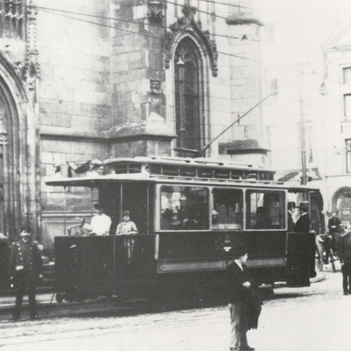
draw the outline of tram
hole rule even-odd
[[[308,201],[312,226],[318,231],[321,226],[321,216],[323,209],[323,201],[318,189],[305,186],[293,186],[274,180],[275,171],[230,163],[224,163],[202,158],[135,157],[104,160],[100,173],[73,177],[46,180],[47,186],[64,186],[68,197],[74,187],[91,188],[112,221],[110,235],[100,236],[81,235],[65,228],[63,235],[55,237],[55,261],[56,277],[55,290],[60,299],[64,298],[69,301],[73,296],[93,294],[139,297],[181,296],[185,293],[201,298],[223,294],[225,287],[225,270],[228,263],[232,261],[231,251],[236,245],[247,244],[249,256],[247,264],[255,280],[260,284],[272,284],[279,281],[286,282],[290,286],[309,286],[309,278],[315,276],[315,233],[297,233],[288,231],[288,203],[293,202],[298,206],[301,201]],[[138,234],[128,235],[115,235],[117,226],[125,209],[129,211],[132,220],[138,228]]]

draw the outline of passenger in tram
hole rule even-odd
[[[85,222],[85,219],[81,219],[81,227],[86,230],[87,230],[90,235],[108,235],[110,230],[111,224],[111,218],[104,213],[104,209],[103,205],[96,203],[98,204],[94,204],[94,207],[97,212],[97,213],[92,219],[90,225]]]
[[[138,230],[134,222],[130,220],[130,212],[128,211],[123,211],[122,214],[122,222],[119,224],[118,225],[116,231],[116,235],[122,235],[137,234],[138,232]]]
[[[253,228],[256,229],[267,229],[271,228],[271,224],[270,222],[267,214],[264,207],[262,206],[258,207],[257,206],[256,217],[256,222]]]
[[[297,221],[295,225],[295,232],[308,233],[309,233],[310,229],[310,221],[308,213],[309,203],[307,202],[301,202],[299,206],[299,209],[300,217]]]

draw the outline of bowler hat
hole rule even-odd
[[[123,211],[122,214],[122,218],[126,216],[130,216],[130,212],[127,210],[125,211]]]

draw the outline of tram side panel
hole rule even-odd
[[[132,296],[143,284],[146,292],[149,286],[153,285],[156,269],[154,255],[155,235],[133,235],[131,236],[99,236],[81,237],[75,236],[55,238],[55,291],[64,294],[67,300],[71,300],[76,297],[84,298],[94,295],[107,295]]]
[[[189,285],[198,283],[217,286],[225,284],[225,276],[224,272],[227,264],[233,260],[230,249],[242,243],[247,245],[249,256],[247,264],[255,281],[260,284],[271,284],[278,281],[289,281],[290,286],[309,286],[309,277],[314,277],[314,251],[313,247],[314,239],[311,235],[304,233],[297,234],[284,231],[275,231],[263,230],[261,231],[233,232],[183,232],[163,233],[159,235],[157,270],[160,281],[166,282],[172,286],[173,282],[179,278],[179,284],[184,283]],[[304,282],[296,280],[296,272],[305,275]],[[169,276],[168,280],[163,276]],[[306,274],[309,276],[306,281]]]

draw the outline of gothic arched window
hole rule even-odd
[[[177,147],[181,149],[187,149],[200,150],[204,143],[204,127],[202,119],[204,102],[203,101],[203,65],[200,52],[194,42],[189,38],[182,39],[176,48],[174,65],[175,69],[175,94],[176,116],[176,121]],[[180,156],[199,156],[194,154],[181,151]]]
[[[24,36],[24,26],[25,24],[24,19],[25,7],[24,9],[25,4],[25,0],[0,0],[0,35],[1,37],[25,39]]]

